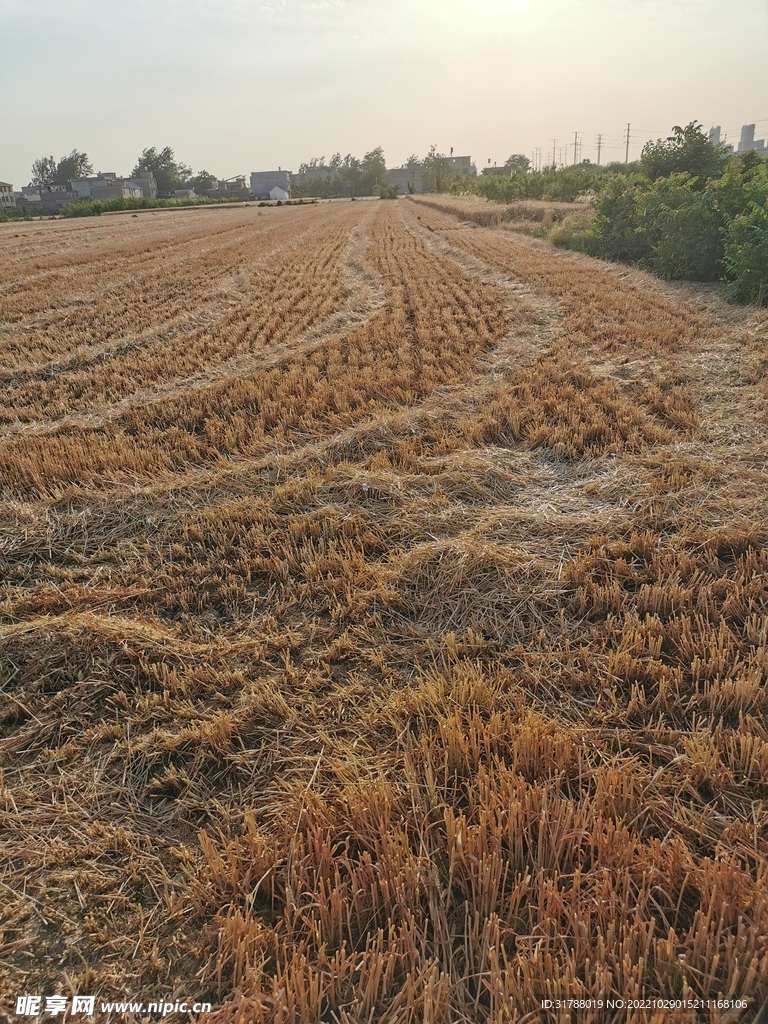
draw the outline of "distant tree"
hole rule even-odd
[[[641,165],[640,161],[632,161],[627,164],[623,161],[612,161],[604,165],[604,170],[617,174],[627,175],[641,172]]]
[[[154,146],[144,150],[138,160],[132,172],[133,176],[151,171],[156,180],[159,194],[166,194],[187,187],[192,175],[192,168],[175,160],[174,150],[167,146],[159,151]]]
[[[94,171],[87,154],[74,150],[67,156],[63,156],[57,164],[53,156],[39,158],[33,163],[31,180],[33,184],[45,187],[58,186],[66,188],[71,180],[89,175]]]
[[[513,174],[519,171],[526,172],[530,169],[530,161],[524,154],[512,154],[505,162],[504,166]]]
[[[455,173],[451,165],[450,159],[444,154],[437,152],[436,147],[433,145],[423,162],[421,171],[423,187],[425,192],[447,192]]]
[[[307,162],[301,163],[299,169],[304,180],[294,182],[294,196],[353,197],[376,194],[385,181],[386,166],[382,147],[377,147],[360,159],[349,154],[343,157],[338,153],[334,154],[326,164],[325,156],[314,157]]]
[[[61,158],[57,168],[56,183],[66,188],[71,180],[86,177],[93,174],[93,167],[86,153],[73,149],[69,155]]]
[[[648,142],[643,149],[640,161],[643,173],[651,181],[677,173],[687,172],[699,179],[698,187],[702,189],[708,179],[721,175],[728,159],[726,146],[712,144],[698,122],[693,121],[684,128],[677,126],[673,129],[673,135],[664,140],[659,139],[655,142]]]
[[[360,164],[359,189],[358,195],[372,195],[376,186],[382,186],[385,182],[386,165],[382,147],[378,147],[365,154]]]
[[[57,164],[52,154],[50,157],[43,157],[33,162],[31,180],[32,184],[46,187],[54,185],[56,180]]]
[[[312,175],[313,172],[320,174],[325,167],[325,155],[318,157],[313,157],[307,162],[299,164],[299,173]]]
[[[200,192],[216,188],[218,178],[205,170],[201,170],[194,176],[188,179],[187,183],[187,187],[194,189],[196,192]]]

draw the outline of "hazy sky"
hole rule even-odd
[[[758,122],[757,137],[768,137],[768,0],[336,0],[0,0],[0,82],[4,102],[0,128],[0,178],[18,187],[28,181],[32,160],[51,153],[58,159],[73,148],[87,151],[96,169],[129,173],[143,147],[171,145],[180,160],[223,177],[279,166],[296,169],[302,160],[338,151],[360,155],[380,144],[391,167],[415,153],[423,155],[434,142],[440,150],[472,155],[478,166],[539,147],[551,156],[554,138],[572,161],[574,131],[583,139],[582,156],[594,159],[596,134],[604,135],[603,160],[623,158],[626,123],[632,123],[631,158],[638,156],[643,141],[692,120],[721,125],[734,142],[743,122]]]

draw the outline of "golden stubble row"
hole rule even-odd
[[[536,252],[541,270],[593,311],[594,337],[546,353],[535,339],[518,365],[493,372],[522,307],[433,249],[390,204],[378,204],[370,225],[369,261],[384,283],[388,303],[368,324],[263,374],[134,406],[103,434],[92,432],[94,458],[62,471],[63,434],[20,439],[13,452],[38,479],[14,477],[17,531],[4,547],[2,681],[14,698],[3,710],[4,825],[12,899],[3,938],[19,977],[44,988],[64,970],[75,985],[105,994],[166,992],[211,999],[220,1022],[545,1021],[543,998],[766,997],[766,628],[765,539],[760,527],[717,529],[663,516],[662,494],[645,494],[641,460],[667,461],[666,489],[699,493],[705,449],[688,396],[634,394],[595,372],[602,304],[610,308],[612,277],[591,264],[593,293],[562,281],[569,263]],[[688,1010],[678,1020],[723,1022],[726,1013]],[[137,489],[119,462],[137,454]],[[673,373],[675,360],[656,352],[661,372]],[[602,1023],[606,1014],[593,1008],[578,1018]],[[184,443],[189,457],[174,463],[173,446]]]
[[[171,382],[206,372],[236,355],[265,353],[286,339],[306,331],[344,306],[347,290],[342,267],[350,230],[358,221],[353,215],[308,225],[291,240],[270,234],[265,240],[256,232],[240,232],[247,242],[236,249],[237,266],[221,261],[216,277],[202,269],[197,282],[177,278],[178,268],[170,267],[154,287],[171,308],[148,311],[143,325],[135,325],[137,303],[140,311],[144,300],[142,282],[135,282],[136,301],[126,300],[119,312],[131,317],[131,331],[139,329],[139,338],[130,333],[108,347],[98,345],[62,370],[37,374],[36,379],[5,388],[6,421],[42,421],[93,408],[103,413],[111,404],[150,387],[168,387]],[[222,302],[215,292],[224,273],[235,274],[238,284],[233,297]],[[112,335],[116,318],[109,307],[100,314],[104,325],[100,332],[88,326],[97,336]],[[191,309],[189,299],[198,285],[201,293]],[[143,338],[140,332],[152,325]]]
[[[505,309],[493,288],[476,284],[447,261],[435,255],[384,208],[373,221],[371,263],[389,285],[391,297],[384,310],[366,325],[305,354],[290,355],[273,368],[183,390],[155,401],[137,401],[107,422],[95,427],[79,425],[8,439],[3,446],[2,485],[12,493],[56,491],[68,483],[81,485],[90,480],[145,478],[283,444],[292,437],[337,430],[381,409],[416,400],[440,385],[457,383],[468,372],[475,357],[505,333]],[[310,269],[291,308],[283,308],[280,297],[265,312],[266,323],[258,324],[264,343],[302,332],[339,306],[343,283],[331,261],[342,258],[340,227],[331,222],[333,252],[316,268],[313,255],[305,257]]]
[[[640,288],[635,277],[600,265],[598,261],[586,260],[553,250],[544,243],[534,244],[511,237],[508,232],[477,230],[451,230],[457,225],[454,218],[423,203],[408,203],[406,210],[422,227],[439,234],[447,232],[451,245],[492,265],[510,277],[558,301],[564,312],[564,330],[576,350],[617,356],[659,354],[667,355],[682,350],[701,336],[706,322],[685,303],[660,295],[656,290]]]
[[[41,312],[1,310],[0,344],[3,357],[4,405],[24,417],[41,420],[119,395],[118,384],[125,390],[134,374],[138,385],[155,380],[165,357],[165,372],[172,377],[191,364],[208,331],[220,327],[219,345],[227,340],[227,319],[233,334],[249,308],[260,301],[275,304],[281,294],[295,293],[298,279],[322,266],[333,224],[337,223],[337,237],[344,238],[361,216],[352,208],[334,208],[335,216],[322,216],[313,208],[286,211],[284,220],[253,208],[225,229],[216,230],[212,214],[209,233],[182,237],[178,244],[152,248],[147,252],[122,252],[117,241],[112,255],[69,272],[58,282],[43,276],[14,284],[21,297],[33,297],[42,304]],[[323,241],[306,242],[318,230]],[[215,350],[209,345],[208,358],[215,358]]]

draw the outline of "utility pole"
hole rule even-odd
[[[552,162],[553,170],[556,166],[556,152],[557,140],[555,138],[553,141]]]
[[[601,160],[602,136],[600,133],[597,138],[597,165],[600,166]]]
[[[578,147],[578,132],[574,132],[574,157],[573,161],[574,167],[577,163]]]
[[[626,133],[626,142],[625,161],[625,165],[628,165],[628,155],[630,139],[630,123],[628,123]]]

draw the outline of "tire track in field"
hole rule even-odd
[[[754,388],[764,373],[764,357],[760,337],[768,339],[768,314],[729,306],[710,289],[698,291],[695,285],[666,283],[646,273],[604,262],[582,254],[560,251],[524,236],[512,238],[508,231],[455,224],[455,218],[420,201],[415,208],[430,214],[417,229],[441,251],[450,251],[465,266],[478,265],[478,270],[502,276],[521,267],[528,253],[535,260],[526,287],[550,309],[553,301],[558,305],[562,341],[568,343],[566,315],[573,300],[555,279],[573,267],[578,279],[594,278],[596,284],[584,301],[597,305],[600,295],[628,289],[640,297],[651,296],[649,311],[665,306],[680,311],[695,332],[672,352],[663,352],[655,342],[653,322],[648,322],[649,349],[607,350],[598,331],[594,346],[579,340],[576,351],[596,379],[609,381],[636,398],[665,378],[687,391],[699,423],[691,436],[686,430],[670,442],[625,458],[624,467],[630,491],[642,480],[648,497],[656,503],[660,520],[667,516],[670,524],[689,518],[694,505],[696,519],[714,528],[755,522],[768,484],[768,440],[764,426],[768,418],[768,395]],[[418,220],[410,203],[409,220]],[[638,319],[635,331],[643,332],[643,323]]]

